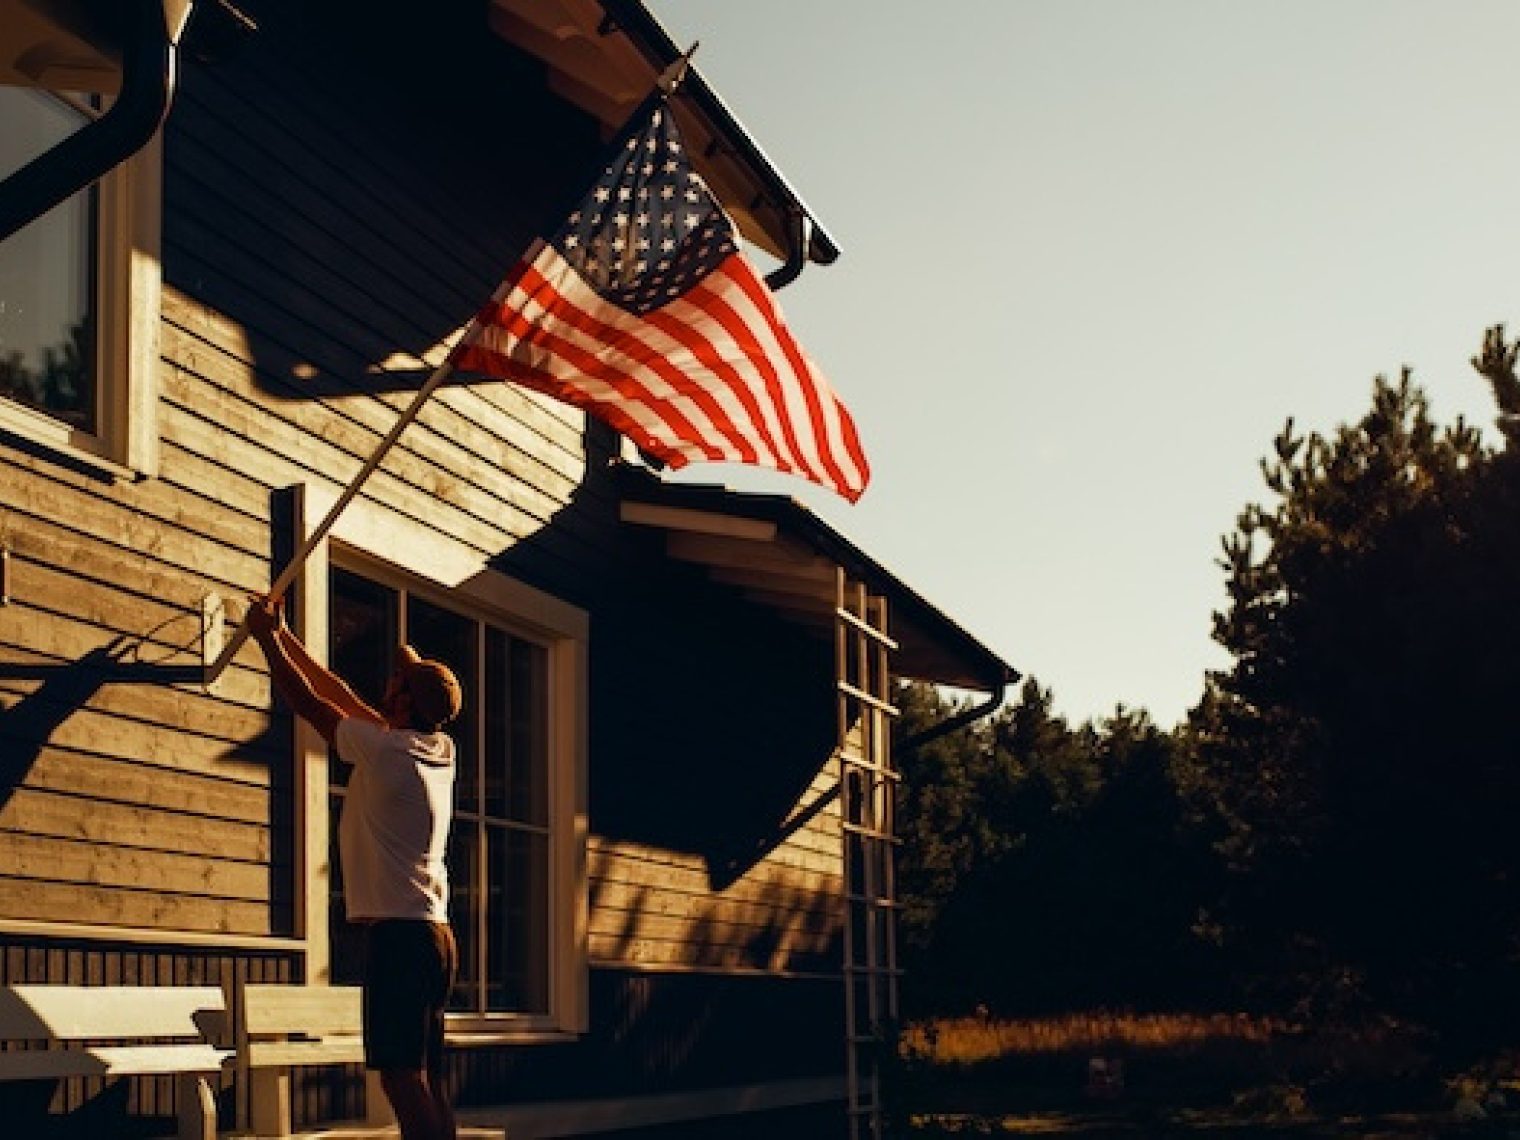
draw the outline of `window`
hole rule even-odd
[[[155,141],[134,158],[0,243],[0,429],[117,474],[152,473],[154,462],[153,389],[160,282],[157,221],[158,149]],[[62,96],[36,88],[0,86],[0,178],[5,178],[84,126],[97,111],[98,98]]]
[[[574,757],[566,747],[574,730],[556,730],[556,641],[516,628],[507,618],[384,568],[366,567],[363,573],[334,564],[329,571],[328,642],[332,666],[372,703],[379,703],[396,646],[404,642],[452,666],[466,692],[463,712],[451,729],[459,754],[455,815],[450,849],[451,921],[460,944],[461,970],[453,1004],[461,1019],[504,1020],[564,1026],[574,957],[568,944],[556,955],[555,942],[573,942],[574,882],[556,868],[556,854],[574,842]],[[330,915],[333,981],[356,982],[358,955],[344,917],[340,866],[336,858],[336,832],[348,766],[336,761],[329,765],[333,885]]]
[[[69,199],[0,245],[0,395],[56,418],[90,435],[99,431],[93,368],[96,315],[94,276],[98,192],[93,187]],[[0,116],[8,125],[0,140],[0,178],[8,176],[80,128],[82,113],[45,93],[31,89],[0,87]]]

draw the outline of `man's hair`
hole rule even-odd
[[[423,725],[434,728],[442,727],[456,718],[460,711],[463,699],[462,686],[453,671],[440,661],[422,658],[409,646],[403,646],[398,658],[398,667],[409,697],[414,720]]]

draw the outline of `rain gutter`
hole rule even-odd
[[[130,0],[123,15],[122,80],[119,93],[108,111],[9,176],[0,185],[0,242],[98,179],[142,149],[152,139],[168,111],[174,89],[177,53],[162,0]]]
[[[1006,695],[1006,686],[1019,680],[1019,674],[1011,671],[1011,675],[1006,677],[1002,683],[993,689],[987,701],[979,705],[969,708],[896,743],[895,748],[901,752],[912,752],[935,740],[966,727],[994,713],[1004,702]]]
[[[799,276],[808,261],[827,266],[839,258],[840,248],[783,175],[695,67],[690,68],[679,91],[730,146],[763,186],[763,193],[756,203],[765,202],[781,212],[787,231],[787,256],[784,264],[767,276],[767,283],[773,290],[782,288]],[[607,19],[605,30],[620,30],[659,74],[685,54],[643,4],[643,0],[599,0]]]

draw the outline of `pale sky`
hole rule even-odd
[[[1171,726],[1200,696],[1204,672],[1228,661],[1210,639],[1210,614],[1225,603],[1218,542],[1245,503],[1267,499],[1257,465],[1287,417],[1325,433],[1367,411],[1373,376],[1412,366],[1442,424],[1461,414],[1487,428],[1494,418],[1486,386],[1467,363],[1490,323],[1520,324],[1520,3],[1504,0],[772,0],[648,0],[677,42],[701,41],[695,63],[844,249],[835,266],[812,266],[779,296],[790,325],[854,414],[875,473],[856,507],[799,480],[722,466],[690,467],[683,478],[794,496],[1015,666],[1053,688],[1057,709],[1076,720],[1109,715],[1120,702]]]

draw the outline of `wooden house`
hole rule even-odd
[[[258,651],[248,648],[208,685],[206,667],[249,594],[263,589],[370,454],[428,370],[527,243],[591,182],[605,139],[679,52],[641,4],[607,0],[447,0],[431,5],[4,1],[0,24],[0,219],[53,207],[0,243],[0,982],[129,985],[353,982],[356,970],[330,838],[345,795],[339,766],[272,695]],[[1005,662],[793,499],[666,481],[575,410],[498,381],[451,384],[429,403],[299,573],[293,620],[315,650],[374,696],[390,646],[405,638],[456,666],[467,688],[451,869],[463,967],[450,1024],[452,1087],[463,1118],[517,1122],[520,1135],[801,1135],[867,1134],[879,1037],[892,1015],[891,695],[901,677],[986,692],[990,711],[1014,675]],[[838,253],[832,240],[697,73],[679,106],[702,171],[783,280]],[[172,1084],[137,1079],[0,1090],[0,1113],[41,1113],[99,1136],[150,1134],[172,1110]],[[363,1116],[362,1081],[348,1069],[299,1074],[293,1101],[300,1128]],[[223,1129],[246,1122],[248,1093],[230,1070],[218,1086]]]

